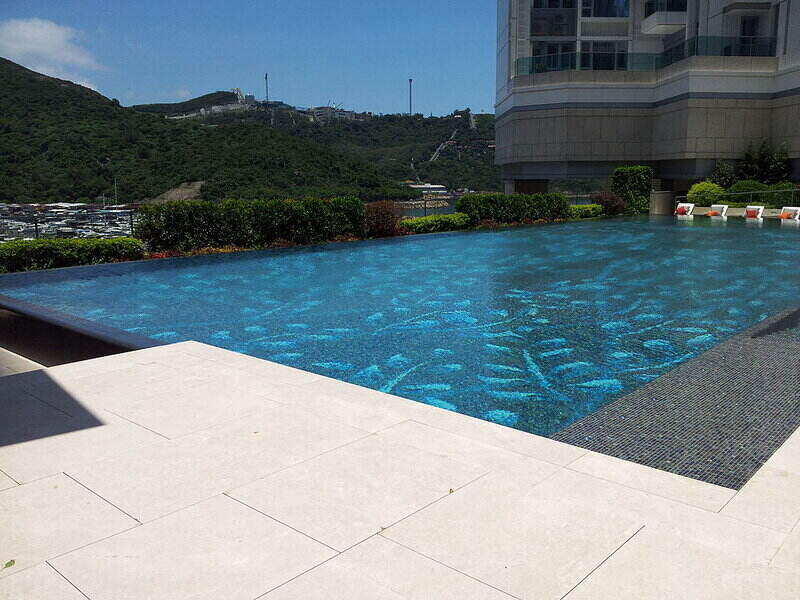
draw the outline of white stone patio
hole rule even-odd
[[[428,406],[198,343],[188,342],[0,377],[0,598],[17,600],[236,599],[300,600],[577,599],[725,598],[800,598],[800,433],[796,433],[739,493]]]

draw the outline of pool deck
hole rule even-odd
[[[203,599],[392,600],[487,599],[798,598],[800,593],[800,435],[796,431],[739,492],[321,376],[194,342],[184,342],[1,377],[0,387],[0,599],[48,600]]]

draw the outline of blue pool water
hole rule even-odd
[[[164,341],[197,340],[548,436],[770,314],[800,303],[800,231],[770,225],[754,229],[732,219],[726,226],[713,226],[706,220],[677,225],[672,219],[636,218],[338,244],[309,248],[133,263],[0,277],[0,293]]]

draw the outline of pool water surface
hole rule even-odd
[[[142,262],[0,276],[0,293],[166,342],[197,340],[547,436],[773,313],[800,304],[800,230],[770,225],[752,228],[734,220],[716,226],[705,219],[676,224],[671,218],[632,218],[325,245],[309,248]]]

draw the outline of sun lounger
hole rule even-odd
[[[690,203],[678,203],[675,212],[676,217],[680,220],[693,220],[693,212],[696,204]]]
[[[744,215],[747,222],[750,223],[762,223],[763,221],[764,206],[754,206],[746,206]]]
[[[800,207],[787,206],[782,208],[779,217],[781,225],[790,226],[800,226]]]
[[[709,210],[706,214],[713,220],[723,221],[727,220],[728,205],[712,205]]]

